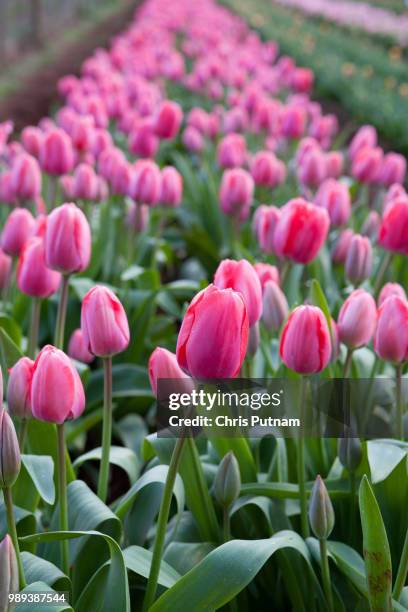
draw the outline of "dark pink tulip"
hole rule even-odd
[[[148,371],[150,383],[153,392],[157,398],[158,382],[161,379],[176,379],[171,384],[175,391],[182,393],[188,393],[192,391],[194,387],[194,383],[190,377],[181,369],[178,363],[176,355],[165,348],[157,347],[152,353],[149,359],[148,366]]]
[[[11,172],[7,171],[0,174],[0,202],[11,205],[16,205],[16,195],[12,187],[11,182]]]
[[[69,357],[73,359],[81,362],[87,364],[91,363],[95,358],[95,357],[88,349],[84,341],[82,329],[78,328],[72,334],[69,341],[68,349],[68,353]]]
[[[152,206],[156,205],[159,201],[161,189],[161,175],[160,170],[156,163],[150,160],[140,160],[135,164],[133,174],[131,178],[129,189],[129,196],[135,201],[141,204],[146,204]]]
[[[229,260],[227,259],[220,262],[214,276],[214,285],[221,289],[230,288],[242,294],[248,313],[249,325],[252,326],[260,319],[262,312],[262,287],[258,276],[253,266],[247,260],[243,259],[239,261]]]
[[[219,194],[221,210],[226,214],[234,217],[240,221],[245,221],[248,217],[253,198],[254,184],[253,180],[249,173],[242,169],[238,168],[226,170],[223,175]]]
[[[18,261],[17,274],[17,285],[19,290],[28,295],[39,298],[45,298],[57,292],[60,285],[61,277],[60,273],[47,267],[45,263],[45,251],[43,239],[40,237],[32,237],[26,244],[21,253]]]
[[[320,208],[312,204],[301,198],[296,198],[288,202],[281,210],[281,216],[275,231],[274,240],[274,244],[276,253],[281,256],[285,256],[298,263],[306,264],[314,259],[323,245],[326,239],[330,223],[329,216],[325,209]]]
[[[2,290],[9,285],[11,275],[12,265],[12,260],[10,256],[5,253],[1,248],[0,250],[0,290]]]
[[[81,154],[92,150],[95,131],[95,124],[93,118],[90,116],[81,116],[75,117],[69,133],[71,137],[72,143],[76,150]]]
[[[197,294],[189,305],[183,320],[178,337],[176,355],[180,367],[194,378],[202,379],[223,378],[233,378],[237,376],[244,360],[247,348],[249,329],[247,309],[242,295],[230,289],[220,289],[210,284],[208,287]]]
[[[255,263],[253,267],[255,270],[261,283],[263,289],[267,281],[272,281],[276,283],[276,284],[280,285],[280,277],[278,269],[274,266],[270,264],[259,262],[261,263]]]
[[[19,208],[15,208],[8,217],[4,226],[1,237],[1,247],[6,254],[13,256],[19,256],[25,244],[31,235],[35,224],[35,221],[31,213],[27,209]]]
[[[339,151],[333,151],[326,153],[325,157],[326,161],[326,174],[328,178],[332,178],[337,179],[342,175],[344,162],[343,154]]]
[[[263,287],[263,299],[262,320],[265,326],[268,330],[279,331],[287,317],[289,312],[288,304],[285,295],[277,283],[272,280],[267,280]]]
[[[357,152],[356,156],[353,158],[352,169],[351,171],[353,176],[362,183],[375,183],[378,179],[379,172],[381,168],[383,160],[383,152],[381,148],[377,147],[375,148],[364,148]]]
[[[400,253],[404,254],[408,254],[408,197],[401,197],[391,201],[387,206],[383,214],[378,236],[378,241],[381,246],[388,251]]]
[[[99,186],[98,177],[91,165],[85,163],[81,163],[76,168],[73,175],[71,188],[72,190],[72,198],[93,201],[98,201],[98,194]]]
[[[372,271],[373,257],[371,244],[369,238],[356,234],[351,239],[345,261],[345,272],[348,279],[354,284],[358,284],[370,277]]]
[[[27,152],[34,157],[38,159],[40,153],[41,145],[44,135],[42,131],[38,127],[30,126],[26,126],[22,131],[21,136],[21,140],[22,144]]]
[[[30,397],[33,416],[40,420],[61,424],[68,420],[78,418],[82,413],[85,407],[85,395],[81,380],[69,357],[62,351],[48,344],[41,350],[34,364]]]
[[[155,134],[162,139],[171,139],[175,137],[180,127],[183,115],[182,110],[179,104],[170,100],[166,100],[162,103],[155,120]]]
[[[307,68],[299,67],[293,71],[291,78],[291,86],[293,90],[299,93],[306,93],[310,92],[313,86],[314,78],[314,74],[312,70]]]
[[[404,183],[406,171],[406,161],[405,156],[392,152],[385,155],[379,173],[378,181],[386,187],[389,187],[394,184]]]
[[[275,251],[274,241],[275,233],[281,214],[281,209],[273,206],[265,206],[259,215],[259,219],[257,219],[257,233],[256,233],[259,243],[260,248],[263,252],[274,255]]]
[[[217,150],[217,160],[220,167],[225,169],[228,168],[237,168],[243,166],[247,159],[247,151],[245,138],[240,134],[231,133],[226,136],[219,142]]]
[[[292,139],[298,139],[304,134],[306,126],[306,114],[304,109],[298,106],[289,106],[283,109],[281,119],[281,127],[283,136]]]
[[[376,131],[374,127],[369,125],[361,126],[354,136],[350,144],[348,152],[351,160],[353,160],[360,151],[365,148],[375,148],[377,145],[377,135]]]
[[[341,232],[336,242],[332,252],[332,259],[333,263],[338,264],[344,264],[346,259],[350,244],[354,234],[353,230],[347,229]]]
[[[193,126],[188,125],[185,129],[182,136],[182,141],[187,150],[194,153],[200,153],[204,148],[205,144],[204,139],[202,133],[198,129]]]
[[[285,180],[286,174],[286,169],[284,163],[278,159],[276,157],[273,152],[263,151],[259,151],[254,157],[251,166],[251,174],[254,180],[255,184],[265,186],[270,188],[274,188]]]
[[[24,419],[31,418],[31,385],[34,368],[34,361],[26,357],[21,357],[10,370],[7,391],[7,403],[9,412],[14,416]]]
[[[299,143],[296,153],[295,158],[296,166],[300,166],[302,163],[305,157],[310,151],[315,150],[321,151],[321,148],[317,140],[311,137],[304,137]]]
[[[399,296],[394,294],[387,298],[382,304],[378,312],[378,318],[376,331],[374,339],[374,350],[381,359],[398,364],[402,363],[408,359],[408,302]]]
[[[299,181],[302,185],[313,187],[317,187],[323,182],[327,175],[326,170],[326,158],[324,153],[318,149],[313,149],[305,154],[299,167],[297,172]]]
[[[361,231],[362,235],[368,236],[372,241],[376,241],[381,223],[380,215],[375,210],[371,210],[364,221]]]
[[[89,224],[83,212],[73,203],[65,203],[52,211],[48,217],[45,239],[46,263],[47,266],[64,274],[69,274],[83,271],[88,267],[91,253],[91,234]]]
[[[81,318],[81,326],[84,343],[88,350],[93,354],[100,357],[108,357],[124,351],[127,347],[129,343],[130,337],[128,322],[125,311],[120,301],[112,291],[103,286],[95,286],[86,294],[82,301]]]
[[[384,285],[380,292],[378,299],[378,308],[382,305],[388,297],[393,296],[397,296],[404,300],[408,300],[404,289],[401,285],[397,283],[393,283],[389,282]]]
[[[224,113],[223,122],[223,130],[225,134],[228,134],[246,131],[248,127],[249,121],[248,115],[245,109],[239,106],[235,106],[229,110]]]
[[[23,153],[16,156],[13,160],[10,173],[10,185],[16,197],[20,200],[33,200],[40,195],[41,189],[41,172],[37,160],[27,153]]]
[[[375,329],[377,318],[377,311],[374,299],[368,292],[362,289],[357,289],[351,293],[340,309],[337,323],[340,341],[348,347],[352,349],[360,347],[367,344],[373,336]]]
[[[170,207],[177,207],[181,203],[183,187],[183,180],[181,175],[173,166],[166,166],[161,173],[161,186],[160,203]]]
[[[142,158],[154,158],[159,146],[159,141],[154,132],[154,127],[151,119],[145,119],[140,121],[132,131],[129,137],[128,142],[129,150],[136,155]]]
[[[72,143],[70,138],[61,128],[54,128],[46,133],[41,144],[39,159],[42,169],[46,172],[52,175],[61,175],[69,173],[72,169],[74,165],[74,153]]]
[[[330,218],[331,224],[335,226],[345,225],[350,217],[351,211],[351,200],[349,191],[346,185],[333,179],[326,179],[320,186],[315,197],[315,204],[326,209]]]
[[[287,367],[301,374],[310,374],[322,371],[327,365],[331,357],[332,349],[329,327],[322,311],[317,307],[309,305],[303,305],[294,309],[290,315],[284,327],[280,341],[280,357]]]

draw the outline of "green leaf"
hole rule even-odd
[[[152,555],[152,551],[146,549],[139,546],[132,546],[123,550],[123,555],[127,569],[145,578],[149,577]],[[172,587],[181,577],[179,573],[165,561],[161,561],[158,583],[167,588]]]
[[[42,581],[37,581],[25,587],[22,591],[22,593],[44,593],[57,594],[49,585]],[[49,612],[73,612],[71,606],[67,604],[52,603],[48,603],[45,605],[44,603],[43,609]],[[16,608],[19,612],[32,612],[39,609],[39,604],[27,603],[20,603]]]
[[[109,456],[110,463],[116,465],[124,470],[128,476],[131,484],[134,483],[138,476],[140,467],[137,457],[133,451],[127,448],[116,446],[111,446],[110,451],[110,458]],[[73,465],[74,468],[78,468],[87,461],[92,460],[100,460],[101,458],[102,450],[100,446],[87,452],[76,459]]]
[[[60,569],[50,562],[42,558],[28,552],[23,552],[22,557],[24,572],[27,584],[41,581],[58,591],[69,591],[71,587],[71,581]]]
[[[43,500],[48,504],[53,505],[55,501],[54,470],[54,463],[51,457],[47,456],[29,455],[24,454],[22,457],[22,463],[27,471],[36,489]]]
[[[205,542],[171,542],[164,553],[164,557],[172,567],[180,573],[184,575],[205,558],[215,547],[213,544]]]
[[[312,303],[320,308],[323,312],[325,316],[333,342],[333,335],[331,314],[327,302],[326,298],[320,284],[317,279],[312,279],[311,283],[310,292],[310,299]]]
[[[255,482],[253,483],[245,483],[241,485],[241,495],[260,495],[269,497],[275,499],[299,499],[299,489],[297,484],[287,483],[266,482],[259,483]],[[331,498],[346,498],[349,494],[349,484],[348,480],[345,479],[341,480],[326,480],[325,484]],[[314,483],[306,483],[307,492],[310,493]]]
[[[3,372],[6,373],[23,355],[23,353],[3,327],[0,327],[0,346],[1,364]]]
[[[372,489],[366,476],[364,476],[359,489],[359,501],[363,538],[364,556],[366,571],[369,601],[372,610],[391,610],[392,570],[391,555],[386,531],[378,504]]]
[[[374,485],[386,479],[407,454],[407,449],[400,446],[393,441],[383,440],[371,440],[367,442],[367,452],[371,475],[371,480]]]

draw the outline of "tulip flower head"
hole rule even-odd
[[[250,326],[254,325],[260,318],[262,313],[262,287],[258,276],[252,265],[245,259],[239,261],[229,260],[223,260],[219,265],[215,273],[214,280],[214,285],[221,289],[231,288],[240,293],[244,300],[247,308],[249,323]]]
[[[95,356],[88,350],[84,340],[82,330],[78,327],[72,334],[69,341],[68,350],[68,354],[70,358],[87,364],[94,362]]]
[[[70,274],[83,271],[88,267],[91,253],[91,233],[89,224],[83,212],[73,203],[65,203],[52,211],[48,217],[47,227],[45,234],[45,257],[47,266],[64,274]]]
[[[46,266],[45,259],[45,251],[43,239],[40,237],[32,237],[26,244],[19,258],[17,270],[17,285],[22,292],[33,297],[41,298],[45,298],[57,292],[61,281],[61,274],[58,272]]]
[[[176,355],[165,348],[157,347],[152,353],[149,359],[148,367],[148,371],[151,388],[156,397],[158,393],[158,383],[159,379],[176,379],[173,381],[174,389],[180,393],[188,393],[192,391],[194,387],[194,382],[179,366]]]
[[[8,409],[12,415],[24,419],[31,418],[32,414],[31,407],[31,385],[35,362],[27,357],[21,357],[10,370],[7,391],[7,401]]]
[[[390,361],[396,364],[400,364],[404,362],[408,359],[408,302],[403,298],[394,294],[385,299],[379,309],[377,325],[374,340],[374,350],[380,358],[386,361]]]
[[[377,319],[377,311],[374,299],[368,292],[362,289],[357,289],[351,293],[340,309],[337,323],[340,341],[345,344],[348,348],[353,349],[366,345],[372,338],[375,330]]]
[[[19,445],[16,432],[10,415],[2,408],[0,408],[0,488],[11,487],[16,480],[20,471],[21,463],[21,459]]]

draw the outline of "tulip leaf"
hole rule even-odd
[[[370,466],[371,478],[373,484],[379,483],[387,478],[407,454],[408,449],[400,446],[389,441],[383,440],[369,440],[367,443],[367,449],[368,461]]]
[[[130,449],[123,447],[115,446],[111,446],[109,459],[111,464],[113,464],[123,469],[127,474],[131,484],[135,482],[138,476],[140,468],[138,459],[135,453]],[[73,464],[73,467],[77,469],[87,461],[92,460],[98,460],[100,461],[102,453],[102,447],[97,447],[77,458]]]
[[[171,542],[164,553],[164,557],[169,564],[182,575],[184,575],[205,558],[216,547],[212,544],[207,542]]]
[[[146,549],[139,546],[131,546],[123,550],[123,555],[127,569],[145,578],[149,577],[152,555],[152,551]],[[166,561],[162,560],[158,580],[159,584],[167,588],[172,587],[182,576]]]
[[[22,552],[22,558],[27,585],[39,581],[41,581],[58,591],[69,591],[71,587],[71,581],[59,568],[52,563],[42,558],[28,552]]]
[[[310,299],[313,304],[321,309],[326,319],[332,340],[333,344],[333,335],[331,314],[329,308],[325,295],[318,280],[314,278],[311,282],[310,293]]]
[[[17,531],[19,536],[31,534],[35,531],[36,525],[36,520],[33,513],[24,509],[14,505],[14,514],[17,527]],[[0,502],[0,540],[2,540],[8,531],[5,506],[2,500]]]
[[[21,350],[3,327],[0,327],[0,343],[1,363],[2,371],[6,374],[10,368],[14,366],[14,365],[23,355]]]
[[[290,483],[268,482],[254,483],[245,483],[241,485],[241,495],[260,495],[269,497],[273,499],[299,499],[299,489],[297,484]],[[347,479],[341,480],[326,480],[325,484],[331,498],[346,498],[349,494],[349,483]],[[313,483],[310,482],[305,485],[309,494],[312,491]]]
[[[359,501],[363,538],[363,545],[369,602],[372,610],[391,610],[392,570],[391,555],[387,535],[377,500],[366,476],[364,476],[359,489]]]
[[[39,494],[46,503],[53,505],[55,501],[54,470],[54,463],[51,457],[47,456],[31,455],[22,455],[22,462]]]
[[[58,596],[57,592],[51,588],[48,584],[43,581],[37,581],[26,586],[22,591],[22,593],[49,593],[51,597],[53,595]],[[56,603],[44,603],[42,607],[49,612],[72,612],[72,607],[68,604]],[[33,609],[39,609],[40,603],[34,604],[30,602],[25,602],[17,605],[18,612],[33,612]]]
[[[148,378],[147,368],[130,364],[113,365],[112,371],[113,381],[113,398],[146,398],[151,403],[153,396]],[[103,370],[99,369],[92,372],[87,387],[87,406],[97,403],[103,402]]]

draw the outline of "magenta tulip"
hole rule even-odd
[[[408,359],[408,302],[397,295],[391,295],[382,304],[378,312],[378,317],[377,326],[374,339],[374,350],[381,359],[398,364],[402,363]]]
[[[40,237],[32,237],[26,244],[20,255],[17,270],[17,284],[19,289],[24,293],[33,297],[40,298],[45,298],[57,292],[61,281],[61,274],[58,272],[47,267],[45,261],[45,251],[43,239]]]
[[[225,289],[230,288],[240,293],[244,300],[248,314],[249,325],[252,326],[260,319],[262,312],[262,286],[254,267],[245,259],[238,261],[228,260],[221,261],[214,275],[214,285],[221,289]]]
[[[83,271],[88,267],[91,253],[91,234],[89,224],[83,212],[73,203],[66,203],[52,211],[49,216],[45,236],[46,265],[55,270],[57,270],[64,274],[69,274]]]
[[[378,299],[378,308],[382,305],[388,297],[393,296],[398,296],[405,301],[407,298],[404,288],[398,283],[393,283],[389,282],[384,285],[380,292]]]
[[[183,180],[181,175],[173,166],[166,166],[161,173],[161,186],[160,203],[170,207],[177,207],[181,203],[183,187]]]
[[[368,292],[362,289],[358,289],[353,291],[341,307],[337,321],[339,336],[339,340],[351,349],[357,348],[367,344],[373,336],[375,329],[377,318],[377,311],[374,299]]]
[[[345,272],[348,279],[354,284],[359,284],[371,276],[373,261],[372,249],[370,240],[366,237],[356,234],[351,239],[345,261]]]
[[[26,209],[20,208],[15,208],[8,217],[4,226],[1,236],[1,247],[5,253],[11,256],[19,256],[26,243],[31,235],[35,225],[35,221],[31,213]]]
[[[36,159],[30,155],[25,153],[22,153],[15,158],[12,163],[10,177],[10,185],[15,195],[18,199],[23,201],[30,200],[34,200],[41,194],[41,173],[39,165]]]
[[[262,263],[255,263],[253,266],[256,272],[261,283],[263,289],[267,281],[272,281],[278,285],[280,285],[280,277],[279,270],[274,266],[270,264]]]
[[[178,363],[176,355],[165,348],[157,347],[152,353],[149,359],[148,366],[148,371],[150,383],[154,394],[157,398],[158,384],[159,379],[178,379],[171,382],[177,392],[184,392],[189,393],[194,387],[194,383],[190,377],[181,369]]]
[[[386,250],[404,254],[408,254],[408,197],[399,197],[388,204],[383,214],[379,231],[378,240],[379,244]]]
[[[71,140],[67,133],[57,127],[48,131],[41,142],[39,158],[42,169],[49,174],[54,175],[61,175],[69,173],[72,169],[74,165],[74,153]]]
[[[182,110],[179,104],[169,100],[165,100],[161,105],[155,120],[155,134],[162,139],[171,139],[175,137],[179,129],[182,120],[183,114]]]
[[[335,226],[340,226],[346,224],[351,214],[351,199],[347,186],[333,179],[328,179],[323,182],[316,193],[315,204],[326,209],[330,218],[331,224]]]
[[[9,411],[12,415],[24,419],[31,418],[32,414],[31,407],[31,385],[35,362],[27,357],[21,357],[10,370],[7,391],[7,403]]]
[[[81,362],[87,364],[91,363],[95,358],[95,357],[88,349],[84,341],[82,330],[78,327],[72,334],[69,341],[68,349],[68,353],[69,357],[73,359]]]
[[[253,180],[249,173],[239,168],[235,168],[230,170],[226,170],[223,175],[219,194],[221,210],[226,214],[235,218],[239,221],[245,221],[248,217],[253,198],[254,184]]]

